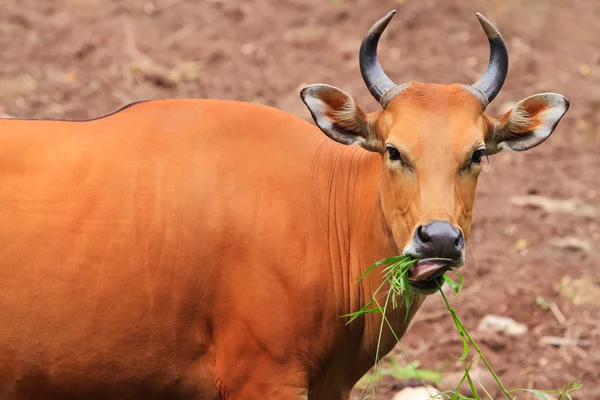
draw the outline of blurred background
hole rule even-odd
[[[474,15],[480,11],[500,29],[508,45],[510,60],[509,75],[502,91],[487,111],[497,118],[522,98],[544,91],[558,92],[570,99],[572,106],[549,141],[526,153],[501,153],[491,158],[489,169],[480,177],[464,291],[452,299],[455,309],[507,386],[543,389],[558,388],[572,379],[583,381],[584,389],[573,394],[573,399],[600,399],[600,82],[600,2],[591,0],[247,0],[3,0],[0,9],[0,115],[24,118],[82,119],[101,116],[136,100],[179,97],[236,99],[275,106],[307,120],[311,117],[299,99],[299,90],[309,83],[328,83],[349,92],[367,112],[378,108],[361,79],[357,57],[360,42],[371,25],[391,9],[399,10],[380,43],[380,59],[388,75],[397,82],[413,80],[442,83],[473,83],[485,68],[489,52],[487,41]],[[450,354],[460,355],[463,347],[440,297],[429,298],[402,344],[427,381],[444,390],[461,365]],[[399,347],[387,360],[381,387],[374,398],[389,399],[406,386],[420,386]],[[496,399],[499,395],[483,374],[481,378]],[[493,316],[510,318],[498,323]]]

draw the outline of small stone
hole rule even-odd
[[[519,323],[512,319],[511,318],[487,314],[489,315],[484,316],[478,325],[477,330],[483,333],[500,333],[511,336],[521,336],[527,333],[528,329],[525,324]]]
[[[559,238],[553,238],[549,241],[551,245],[559,249],[566,251],[579,251],[584,253],[588,253],[592,252],[593,247],[590,243],[580,238],[571,236]]]
[[[396,393],[392,398],[392,400],[428,400],[433,398],[440,393],[438,390],[430,386],[431,387],[417,387],[413,388],[409,387],[402,390]]]
[[[595,218],[597,214],[595,207],[575,199],[554,199],[536,195],[531,195],[527,196],[514,196],[509,198],[510,203],[517,206],[536,209],[541,209],[549,213],[567,213],[575,216]]]

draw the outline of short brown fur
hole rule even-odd
[[[380,112],[365,114],[339,89],[319,86],[303,92],[304,99],[329,139],[311,124],[272,108],[239,102],[210,100],[170,100],[141,103],[105,118],[87,122],[0,120],[0,398],[8,400],[109,399],[347,400],[355,383],[397,343],[387,327],[378,341],[382,317],[374,312],[347,325],[342,315],[362,309],[383,281],[377,272],[356,283],[367,267],[378,260],[399,254],[410,243],[416,226],[437,219],[457,226],[469,237],[476,183],[481,166],[470,162],[473,152],[487,141],[494,150],[510,116],[503,123],[483,115],[480,101],[461,87],[413,83]],[[402,336],[426,296],[414,294],[407,321],[404,306],[386,314],[395,333]],[[406,158],[406,165],[390,160],[385,145],[395,146]]]

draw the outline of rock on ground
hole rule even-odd
[[[426,400],[431,399],[437,394],[441,392],[432,387],[417,387],[413,388],[409,387],[398,392],[393,396],[392,400]]]
[[[517,322],[511,318],[488,314],[482,318],[478,325],[477,330],[482,333],[500,333],[512,336],[521,336],[526,334],[528,330],[527,325]]]

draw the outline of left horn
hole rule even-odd
[[[497,95],[503,85],[507,75],[508,67],[508,52],[504,41],[500,33],[496,27],[479,12],[476,15],[488,38],[490,49],[490,56],[487,68],[479,80],[471,86],[476,89],[477,94],[485,108]]]
[[[378,42],[383,32],[395,14],[395,9],[374,24],[365,37],[361,45],[359,55],[359,61],[361,73],[364,81],[373,97],[385,108],[390,99],[401,90],[404,86],[398,86],[386,75],[378,60],[377,53]],[[399,90],[391,90],[397,88]]]

